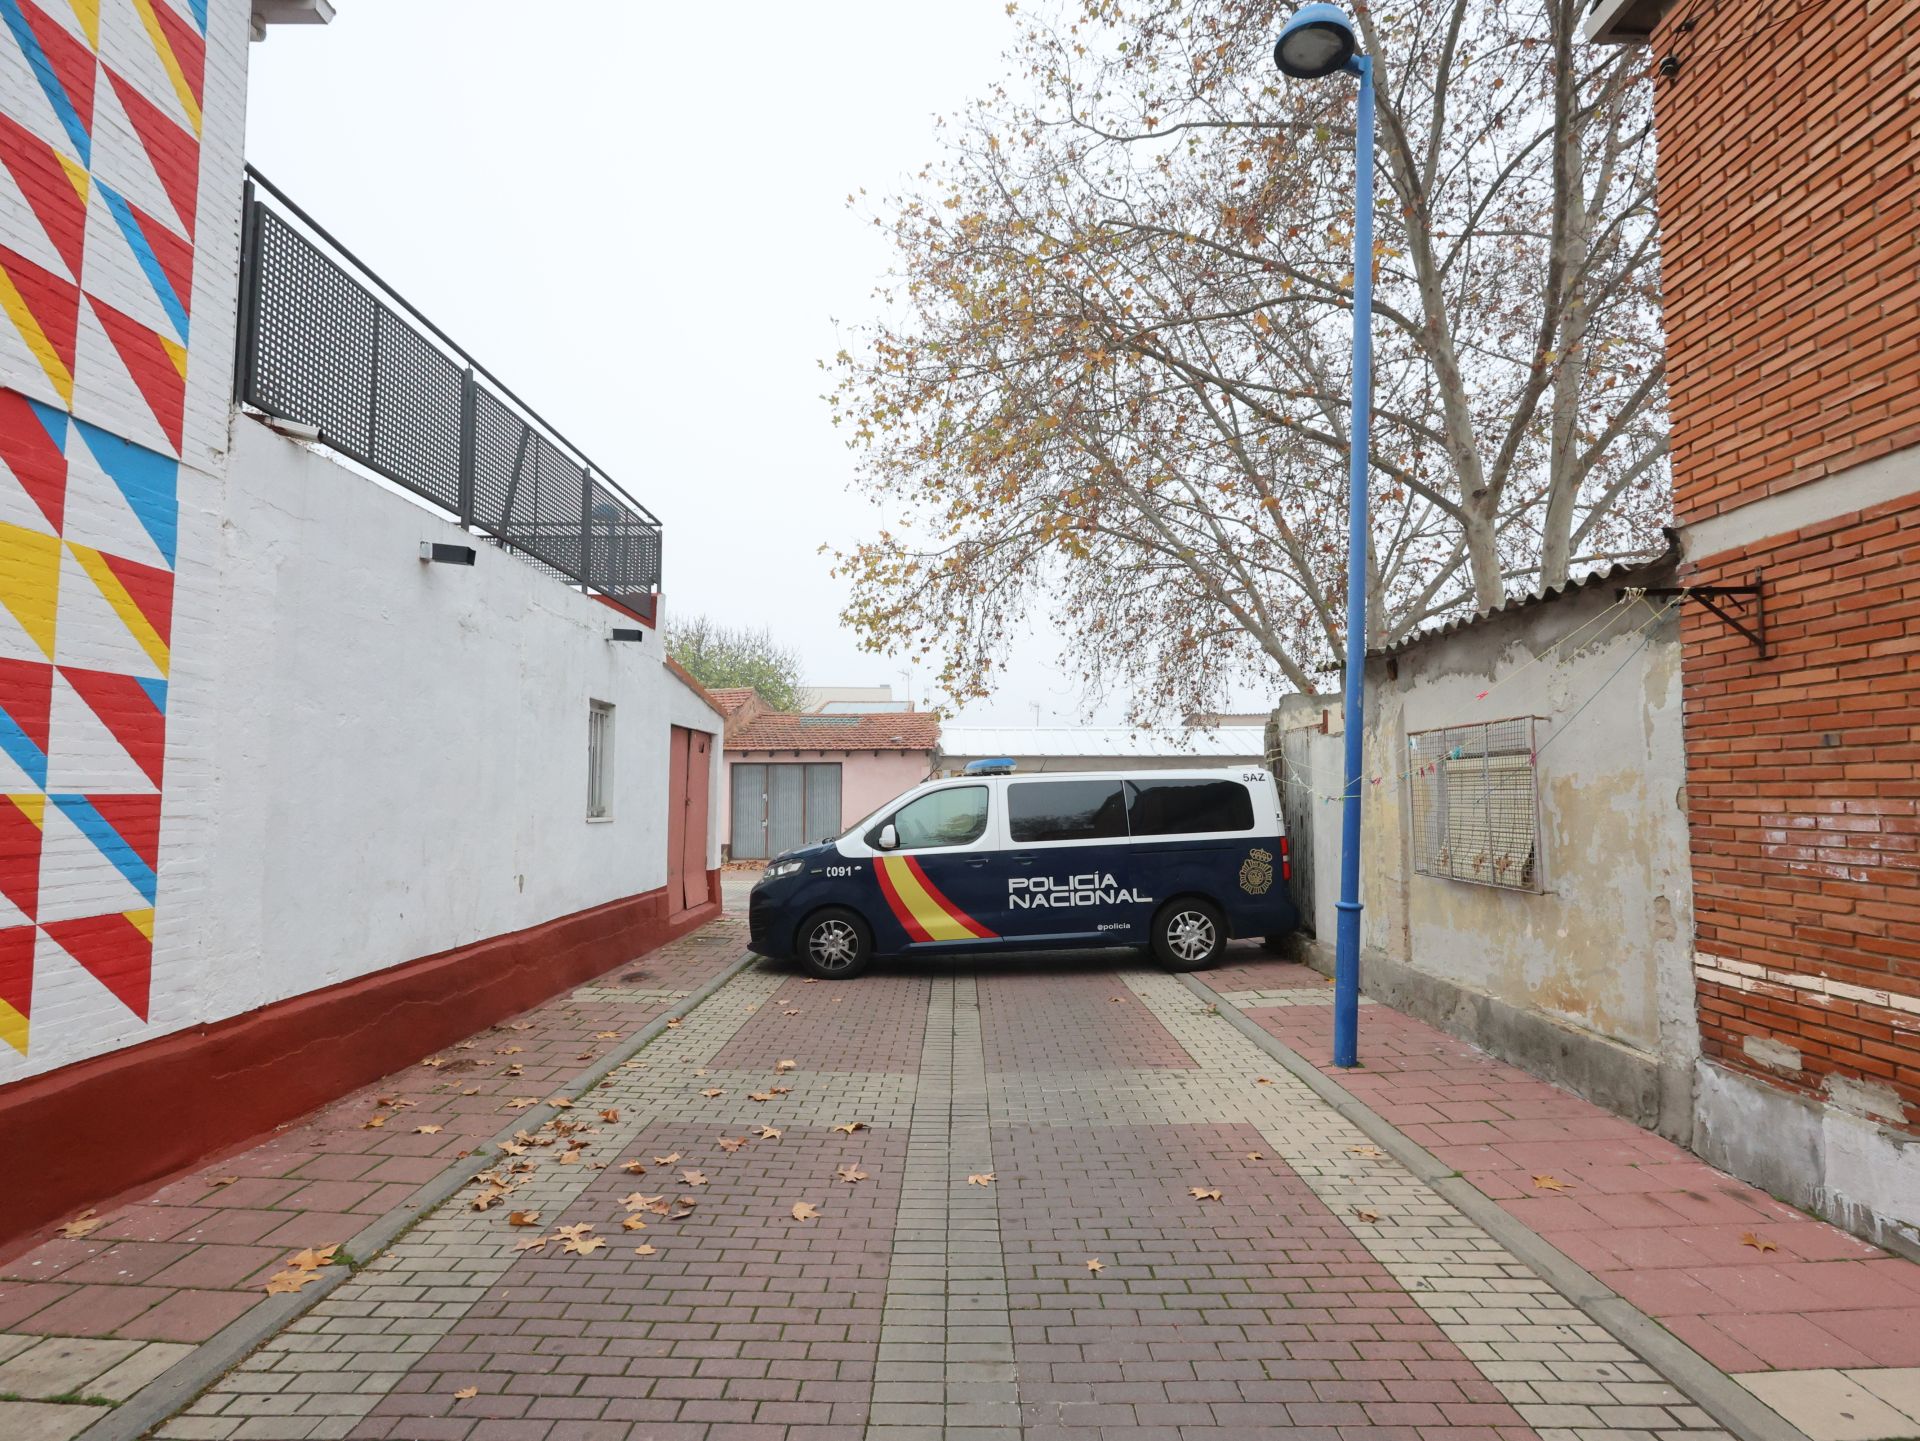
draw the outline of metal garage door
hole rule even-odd
[[[793,848],[837,835],[841,826],[841,766],[837,763],[735,763],[732,769],[732,808],[731,854],[734,859],[764,859]]]

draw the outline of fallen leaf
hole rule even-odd
[[[540,1219],[541,1211],[521,1211],[517,1210],[509,1213],[508,1220],[510,1225],[517,1227],[531,1227],[537,1225]]]
[[[753,1133],[757,1138],[772,1140],[780,1139],[783,1133],[781,1130],[768,1126],[763,1125]]]
[[[647,1224],[639,1214],[631,1214],[622,1219],[622,1228],[629,1231],[639,1229],[645,1229]]]
[[[775,1099],[773,1092],[758,1092],[756,1093],[749,1093],[748,1099],[755,1102],[766,1102]]]
[[[509,1028],[516,1031],[526,1031],[534,1028],[534,1023],[527,1021],[517,1021],[509,1024]]]
[[[604,1238],[593,1237],[567,1239],[563,1244],[563,1252],[569,1254],[591,1255],[597,1249],[605,1247],[607,1243]]]
[[[477,1386],[470,1386],[455,1391],[452,1396],[457,1400],[471,1399],[477,1396],[478,1392]]]
[[[792,1059],[783,1059],[777,1062],[776,1069],[777,1072],[784,1072],[793,1070],[797,1068],[797,1062]]]
[[[1196,1187],[1189,1188],[1189,1195],[1193,1198],[1199,1200],[1209,1200],[1218,1201],[1222,1199],[1222,1192],[1216,1188]]]
[[[508,1104],[509,1108],[520,1109],[528,1108],[538,1104],[537,1099],[530,1097],[513,1098]]]
[[[618,1121],[620,1117],[620,1112],[616,1109],[608,1109],[600,1111],[600,1119],[604,1122],[612,1123]]]
[[[799,1009],[784,1009],[782,1015],[788,1017],[794,1017],[803,1014]]]
[[[431,1057],[423,1060],[420,1064],[425,1067],[432,1068],[440,1068],[446,1066],[448,1063],[446,1059],[442,1057]]]
[[[1534,1175],[1531,1180],[1536,1189],[1559,1192],[1574,1189],[1570,1184],[1552,1175]]]
[[[1089,1258],[1086,1262],[1086,1267],[1090,1272],[1097,1273],[1104,1269],[1104,1264],[1096,1258]]]
[[[416,1133],[428,1135],[437,1134],[443,1130],[442,1126],[436,1124],[432,1125],[425,1125],[414,1128]]]
[[[578,1239],[592,1233],[595,1228],[590,1223],[579,1223],[574,1225],[555,1227],[554,1235],[556,1239],[567,1240]]]
[[[810,985],[818,983],[818,978],[806,978],[802,983],[806,985]]]
[[[298,1292],[308,1284],[320,1279],[318,1271],[290,1269],[275,1274],[268,1279],[264,1289],[268,1295]]]
[[[837,1174],[840,1179],[850,1184],[869,1178],[867,1173],[859,1169],[856,1164],[850,1163],[840,1168]]]
[[[496,1054],[503,1055],[511,1055],[524,1053],[525,1049],[523,1046],[515,1045],[496,1048]]]
[[[990,1172],[988,1173],[976,1173],[968,1175],[966,1184],[973,1185],[986,1186],[992,1184],[996,1178],[996,1173]]]
[[[1751,1247],[1764,1253],[1773,1251],[1778,1249],[1776,1244],[1760,1237],[1750,1232],[1742,1236],[1740,1244]]]
[[[383,1128],[388,1118],[382,1114],[376,1114],[361,1124],[363,1129],[372,1129]]]
[[[640,1160],[632,1160],[623,1164],[621,1168],[623,1172],[636,1175],[646,1174],[646,1167]]]
[[[1273,1082],[1270,1077],[1260,1076],[1255,1078],[1256,1085],[1272,1085]]]
[[[1120,996],[1114,996],[1109,998],[1112,1003],[1124,1003],[1125,998]]]
[[[702,1078],[708,1075],[708,1069],[704,1067],[700,1067],[693,1070],[692,1074],[697,1078]]]
[[[574,1104],[573,1100],[564,1096],[556,1096],[547,1098],[547,1104],[559,1109],[570,1109]]]
[[[747,1144],[746,1138],[734,1138],[722,1137],[717,1139],[717,1144],[725,1153],[730,1154],[736,1152]]]
[[[1371,1145],[1361,1145],[1348,1148],[1348,1153],[1357,1156],[1376,1159],[1383,1158],[1385,1153],[1375,1146]]]
[[[668,1028],[678,1028],[681,1024],[681,1019],[678,1017],[668,1018],[667,1025]]]
[[[514,1156],[523,1156],[528,1148],[524,1145],[513,1141],[500,1143],[500,1148],[503,1154]]]
[[[609,1030],[595,1033],[593,1039],[605,1039],[610,1040],[620,1038],[622,1032]]]
[[[710,1098],[718,1097],[724,1094],[723,1090],[719,1088],[708,1088],[702,1090],[700,1093],[703,1097]]]
[[[770,1088],[770,1093],[776,1096],[791,1094],[792,1087],[782,1086],[775,1086]]]
[[[543,1248],[551,1238],[544,1236],[523,1239],[516,1244],[515,1251],[524,1251]]]
[[[1371,1209],[1355,1207],[1353,1211],[1354,1216],[1362,1222],[1371,1223],[1377,1222],[1380,1218],[1378,1212]]]
[[[468,1097],[480,1094],[482,1088],[478,1086],[471,1086],[463,1089],[460,1094]]]
[[[580,1163],[582,1153],[577,1149],[567,1149],[558,1158],[558,1164],[565,1165],[575,1165]]]
[[[1255,1151],[1246,1153],[1245,1160],[1257,1162],[1265,1159],[1263,1153]]]
[[[624,1209],[635,1210],[660,1198],[647,1196],[637,1191],[619,1199],[619,1203]]]
[[[657,1248],[650,1244],[643,1244],[633,1249],[633,1254],[640,1256],[650,1256],[657,1253]]]
[[[223,1188],[237,1183],[240,1177],[233,1175],[210,1178],[209,1185],[214,1188]]]
[[[690,1186],[708,1185],[708,1179],[704,1173],[698,1170],[689,1169],[682,1172],[681,1177],[683,1184]]]
[[[676,1152],[663,1157],[656,1155],[653,1159],[656,1166],[668,1166],[677,1163],[681,1158],[681,1154]]]
[[[316,1270],[329,1264],[339,1248],[337,1243],[317,1250],[311,1248],[303,1250],[287,1260],[284,1264],[289,1268],[301,1270]]]
[[[856,1121],[836,1125],[831,1129],[835,1132],[842,1132],[850,1135],[860,1130],[867,1129],[867,1123]]]
[[[818,1218],[820,1213],[813,1204],[805,1202],[797,1202],[791,1209],[791,1215],[795,1221],[804,1221]]]

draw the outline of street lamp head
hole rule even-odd
[[[1350,68],[1358,44],[1353,24],[1338,5],[1329,3],[1310,3],[1302,6],[1284,26],[1275,44],[1274,55],[1276,65],[1287,76],[1299,79],[1316,79]]]

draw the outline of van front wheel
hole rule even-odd
[[[1153,951],[1162,964],[1175,971],[1192,971],[1209,965],[1224,952],[1227,937],[1223,913],[1213,903],[1197,897],[1177,899],[1163,907],[1153,923]]]
[[[802,967],[809,975],[822,979],[850,979],[861,975],[870,967],[872,959],[871,936],[864,922],[855,912],[842,908],[831,908],[814,914],[802,926],[797,938],[797,957]]]

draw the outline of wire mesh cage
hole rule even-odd
[[[1518,717],[1409,734],[1409,764],[1415,870],[1419,873],[1515,890],[1542,890],[1542,869],[1539,856],[1536,718]]]

